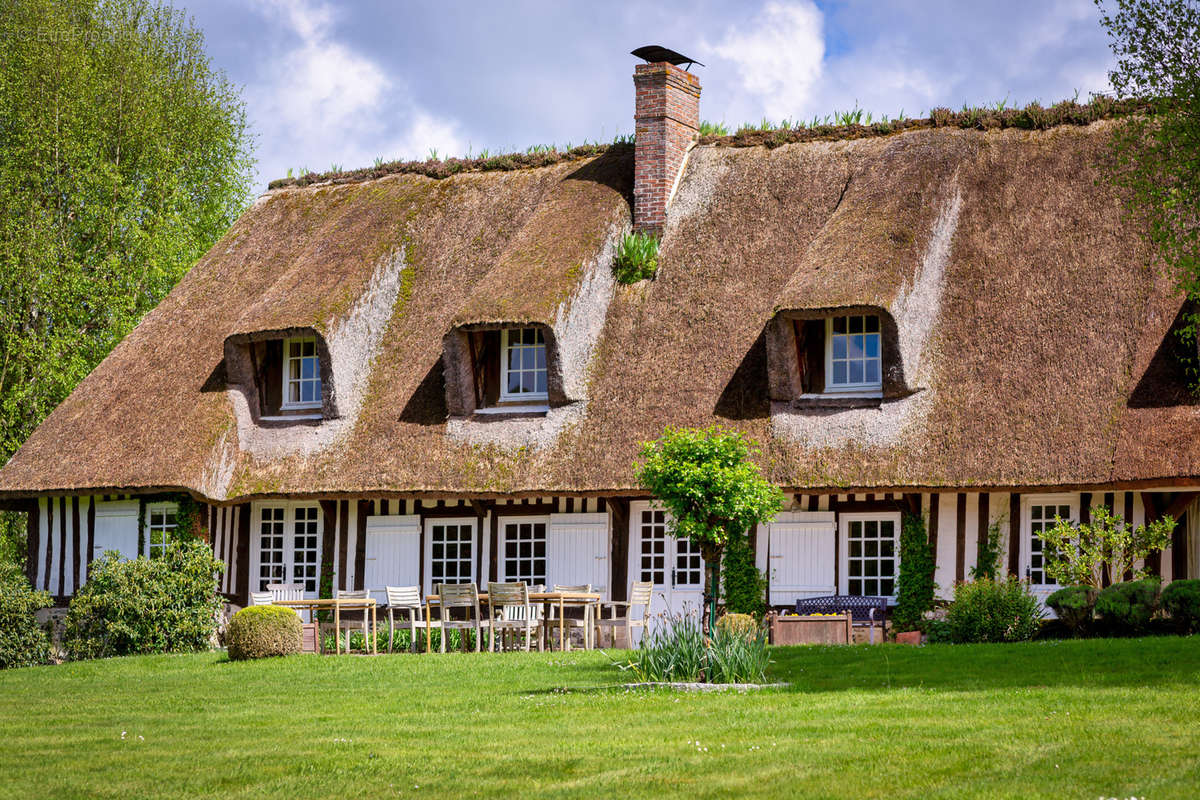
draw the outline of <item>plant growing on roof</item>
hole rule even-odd
[[[705,564],[704,596],[709,609],[708,626],[715,624],[716,588],[719,584],[721,554],[730,541],[745,538],[754,526],[771,521],[783,505],[783,495],[779,488],[765,479],[759,468],[751,459],[758,454],[758,446],[740,433],[713,426],[705,429],[667,427],[660,439],[642,444],[641,463],[634,466],[637,479],[670,514],[669,531],[676,538],[687,537],[698,545]]]
[[[623,237],[618,247],[613,266],[614,277],[621,283],[627,285],[648,279],[653,279],[657,274],[659,240],[656,235],[645,233],[629,233]]]
[[[1057,516],[1055,526],[1039,534],[1047,554],[1045,568],[1047,576],[1057,584],[1101,587],[1105,571],[1116,580],[1130,571],[1139,579],[1148,573],[1145,569],[1134,569],[1135,563],[1152,553],[1163,549],[1169,542],[1176,523],[1174,518],[1167,517],[1137,526],[1128,525],[1120,515],[1112,513],[1102,506],[1091,508],[1090,522],[1076,525]]]

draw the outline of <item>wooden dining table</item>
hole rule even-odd
[[[333,610],[334,615],[336,655],[341,653],[340,620],[341,610],[370,612],[370,635],[366,646],[371,654],[376,654],[376,615],[377,601],[372,598],[315,598],[313,599],[300,599],[274,600],[271,604],[296,609],[310,609],[314,613],[324,610]],[[318,625],[318,651],[320,638]],[[346,650],[349,654],[349,643]]]
[[[563,611],[568,607],[583,607],[585,611],[585,625],[592,625],[592,612],[603,600],[602,594],[592,592],[568,591],[546,591],[536,592],[530,591],[527,596],[531,602],[542,602],[544,611],[542,623],[544,627],[549,621],[549,612],[553,606],[558,605],[558,623],[560,638],[560,648],[565,651],[570,651],[570,641],[566,634],[566,622]],[[425,596],[426,604],[426,621],[432,620],[431,611],[433,606],[440,605],[440,595],[430,594]],[[431,652],[432,626],[427,624],[426,629],[426,653]],[[480,592],[478,598],[481,608],[487,604],[489,597],[487,592]],[[592,637],[591,631],[585,631],[585,647]],[[547,647],[551,643],[547,635]]]

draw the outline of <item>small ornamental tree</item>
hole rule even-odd
[[[758,453],[758,445],[736,432],[714,426],[705,429],[667,428],[658,440],[644,444],[641,453],[642,464],[635,464],[636,478],[670,514],[670,534],[677,538],[686,537],[698,544],[705,566],[704,597],[709,609],[708,624],[710,631],[715,621],[716,589],[719,585],[721,553],[730,542],[747,536],[754,526],[769,522],[782,507],[783,495],[779,488],[765,479],[757,465],[750,459]]]
[[[1147,525],[1130,526],[1119,514],[1113,514],[1101,506],[1091,509],[1090,522],[1077,525],[1057,517],[1055,526],[1039,534],[1047,553],[1045,571],[1049,578],[1059,585],[1101,587],[1105,568],[1113,581],[1120,581],[1126,572],[1132,572],[1135,579],[1146,577],[1146,569],[1134,570],[1134,564],[1151,553],[1162,550],[1169,542],[1176,523],[1174,519],[1169,517],[1156,520]]]

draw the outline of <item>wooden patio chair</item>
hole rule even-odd
[[[276,583],[267,585],[266,590],[272,595],[273,601],[280,600],[300,600],[304,599],[304,588],[302,584],[296,583]],[[294,609],[295,613],[301,618],[302,622],[306,619],[301,609]]]
[[[441,627],[439,621],[426,619],[419,586],[406,586],[400,587],[386,586],[389,631],[388,652],[392,652],[395,626],[395,614],[407,612],[410,635],[410,652],[417,652],[417,631]]]
[[[543,641],[540,635],[540,609],[529,602],[529,587],[523,581],[513,583],[488,583],[488,604],[491,627],[490,650],[496,650],[497,630],[502,634],[501,649],[503,645],[503,634],[507,632],[524,632],[524,648],[526,652],[531,650],[531,637],[537,637],[539,651],[543,649]]]
[[[340,635],[343,629],[346,633],[346,650],[350,653],[350,633],[357,628],[361,628],[364,638],[364,642],[367,652],[371,650],[369,639],[370,635],[369,610],[342,611],[338,615],[340,619],[340,628],[335,634]],[[336,597],[340,599],[357,600],[364,600],[370,598],[370,592],[366,590],[336,590]],[[361,613],[361,620],[354,618]],[[352,615],[347,619],[346,613]]]
[[[593,607],[589,604],[578,609],[582,612],[581,616],[569,616],[564,612],[564,620],[568,630],[567,635],[569,636],[571,630],[578,628],[582,629],[584,636],[584,649],[592,649],[594,645],[594,634]],[[551,590],[555,592],[592,592],[592,584],[576,585],[569,585],[555,584]],[[551,620],[547,627],[548,632],[557,629],[557,622],[558,606],[554,602],[551,606]],[[566,609],[567,613],[574,609]]]
[[[612,633],[614,647],[616,644],[616,632],[621,629],[625,631],[626,647],[633,648],[633,628],[642,628],[643,634],[650,615],[650,608],[654,586],[652,582],[633,582],[631,587],[628,601],[609,601],[601,604],[601,617],[597,622],[598,627],[609,629]],[[634,618],[634,609],[640,607],[642,611],[640,617]],[[612,614],[607,618],[603,617],[603,608],[608,608]],[[624,615],[617,616],[618,609],[624,609]]]
[[[460,584],[438,584],[437,593],[440,599],[440,606],[442,634],[440,638],[439,649],[442,653],[446,652],[446,641],[449,629],[457,629],[466,632],[473,630],[476,634],[475,651],[481,653],[484,628],[490,627],[489,621],[481,615],[478,591],[475,582]],[[453,609],[462,609],[465,615],[465,619],[453,619]],[[466,642],[464,638],[462,649],[466,650]]]
[[[249,606],[259,606],[270,605],[273,603],[274,597],[272,593],[268,591],[261,592],[250,592],[249,599]]]

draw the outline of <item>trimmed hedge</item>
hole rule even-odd
[[[302,622],[294,610],[279,606],[251,606],[238,611],[231,619],[226,634],[226,640],[229,658],[235,661],[296,654],[302,649]]]
[[[1075,635],[1079,635],[1092,620],[1096,597],[1095,588],[1085,585],[1065,586],[1051,594],[1046,598],[1046,605],[1053,609],[1060,620]]]
[[[1161,603],[1163,608],[1180,628],[1184,632],[1200,631],[1200,580],[1194,579],[1181,579],[1173,582],[1164,589],[1161,596]]]
[[[1113,584],[1103,589],[1097,596],[1095,607],[1096,613],[1100,615],[1113,633],[1132,635],[1145,632],[1158,608],[1158,600],[1160,580],[1157,576],[1144,579]]]
[[[1002,581],[983,580],[956,584],[955,598],[946,616],[947,632],[954,643],[990,642],[1014,642],[1031,640],[1038,631],[1043,612],[1037,599],[1030,593],[1028,584],[1011,576]]]
[[[160,557],[123,560],[112,551],[92,563],[86,583],[70,602],[63,643],[68,655],[73,660],[138,654],[191,652],[209,649],[217,627],[217,616],[222,604],[214,578],[225,567],[202,540],[172,543]]]
[[[0,562],[0,669],[30,666],[48,663],[50,659],[50,644],[46,633],[37,623],[35,615],[38,610],[51,607],[53,601],[48,593],[34,590],[20,568],[16,564]]]

